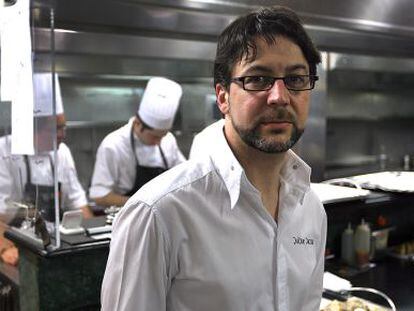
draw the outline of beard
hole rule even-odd
[[[244,143],[251,147],[266,153],[282,153],[287,151],[293,147],[303,134],[304,129],[299,129],[295,117],[283,107],[278,107],[260,116],[253,120],[252,125],[244,128],[236,123],[232,117],[231,119],[232,125]],[[268,138],[261,134],[260,129],[261,124],[271,122],[279,122],[282,121],[292,123],[292,132],[288,140],[281,142],[276,140],[274,136],[283,133],[283,131],[279,129],[271,130]]]

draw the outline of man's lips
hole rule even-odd
[[[284,120],[279,120],[277,121],[267,122],[263,122],[262,125],[264,128],[275,129],[282,129],[287,128],[291,126],[292,122]]]
[[[273,120],[263,120],[261,123],[265,125],[282,124],[289,124],[293,123],[292,120],[288,119],[275,119]]]
[[[292,121],[288,120],[283,120],[277,119],[279,120],[270,120],[262,121],[262,124],[271,124],[286,123],[292,123]]]

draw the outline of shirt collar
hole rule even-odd
[[[284,184],[289,186],[291,190],[299,199],[302,205],[306,193],[307,193],[310,188],[310,180],[311,170],[310,166],[305,163],[302,159],[291,150],[288,151],[285,158],[285,162],[281,170],[281,179]]]
[[[244,171],[240,164],[234,155],[233,152],[229,146],[224,134],[224,125],[218,127],[217,139],[215,147],[210,154],[213,163],[220,176],[221,176],[229,193],[230,197],[231,205],[231,209],[233,209],[238,200],[240,193],[240,183],[242,174],[244,174]]]
[[[211,151],[210,156],[215,167],[222,178],[229,193],[231,206],[232,210],[239,199],[242,179],[243,178],[247,179],[243,168],[234,155],[225,137],[223,127],[218,127],[219,132],[218,134],[215,148]],[[311,171],[310,167],[291,150],[289,150],[286,155],[285,162],[281,170],[281,179],[284,184],[287,185],[299,196],[300,202],[303,202],[304,197],[310,186],[310,175]],[[249,182],[244,184],[250,184]]]

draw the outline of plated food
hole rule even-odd
[[[389,310],[385,308],[368,302],[364,300],[355,297],[351,297],[345,302],[343,302],[336,300],[331,301],[328,305],[321,310],[322,311],[385,311]]]
[[[404,243],[403,243],[394,247],[394,252],[399,255],[414,255],[414,241],[409,241]]]

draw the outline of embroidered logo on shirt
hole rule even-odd
[[[293,245],[314,245],[314,239],[307,237],[301,237],[297,236],[299,237],[293,237]]]

